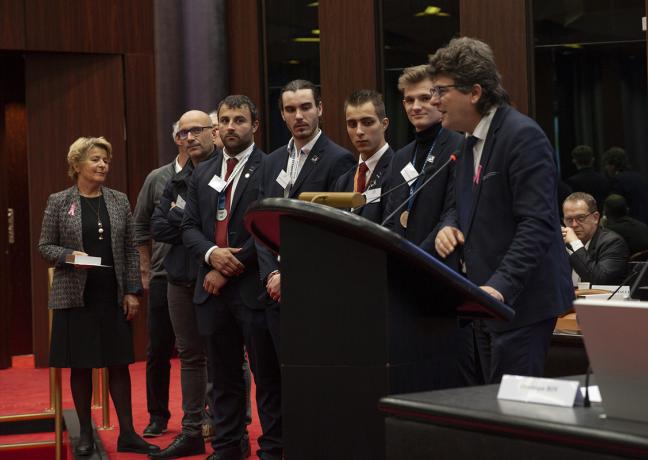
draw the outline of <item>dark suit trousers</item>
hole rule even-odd
[[[474,321],[474,329],[479,359],[484,379],[484,383],[489,384],[500,383],[503,374],[508,374],[541,377],[544,372],[544,364],[556,322],[556,318],[552,318],[516,329],[501,331],[493,331],[484,320]]]
[[[146,367],[147,409],[149,413],[150,420],[165,424],[170,417],[169,406],[170,361],[174,348],[175,336],[170,319],[167,300],[167,282],[165,277],[156,277],[150,281],[149,298],[149,305],[147,321],[148,331],[148,341]]]
[[[260,451],[258,456],[262,459],[280,459],[282,455],[281,432],[281,393],[280,370],[272,339],[268,329],[264,310],[251,310],[243,304],[238,289],[225,289],[218,298],[212,297],[204,304],[197,307],[214,309],[209,313],[214,323],[213,333],[208,337],[208,356],[213,378],[213,401],[211,405],[214,419],[215,437],[212,442],[215,451],[236,458],[245,427],[246,398],[243,371],[243,346],[247,349],[250,366],[256,383],[256,401],[263,433],[259,440]]]

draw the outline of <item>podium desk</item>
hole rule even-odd
[[[377,408],[379,399],[387,395],[461,386],[465,380],[461,363],[471,357],[465,350],[472,342],[472,330],[458,325],[458,318],[483,318],[510,320],[515,311],[496,300],[470,281],[400,236],[360,216],[321,205],[280,198],[267,198],[250,206],[246,214],[246,226],[253,236],[281,258],[281,334],[280,353],[284,452],[286,460],[345,460],[380,460],[384,458],[384,421]]]
[[[594,402],[590,408],[580,407],[569,408],[509,401],[496,400],[499,384],[389,396],[381,400],[380,407],[385,416],[386,438],[386,456],[387,460],[460,459],[500,460],[506,458],[532,460],[558,459],[573,460],[604,460],[634,458],[648,459],[648,424],[618,419],[602,418],[604,411],[600,404]]]

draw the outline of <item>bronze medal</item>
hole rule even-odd
[[[403,228],[407,228],[409,215],[409,211],[407,210],[406,210],[402,212],[400,216],[400,223]]]

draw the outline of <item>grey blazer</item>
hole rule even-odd
[[[59,309],[84,307],[83,294],[88,271],[65,264],[65,256],[75,251],[84,251],[83,245],[80,195],[77,186],[72,187],[49,196],[45,211],[38,248],[43,258],[55,267],[53,283],[49,298],[48,306],[52,309]],[[139,294],[142,290],[139,272],[139,256],[134,243],[132,214],[127,196],[123,193],[106,187],[102,187],[103,196],[110,219],[111,231],[111,244],[114,261],[114,268],[118,285],[118,297],[120,304],[124,294]]]

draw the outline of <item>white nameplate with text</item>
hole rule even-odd
[[[576,402],[582,398],[579,388],[580,383],[577,381],[553,379],[533,377],[510,375],[504,375],[500,385],[497,397],[498,399],[552,405],[564,407],[573,407]]]

